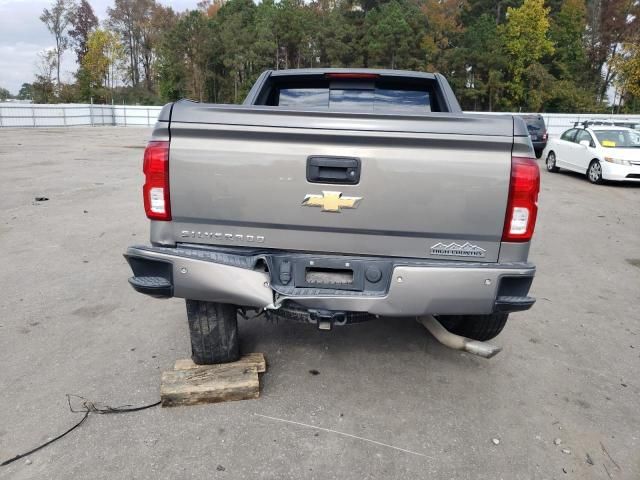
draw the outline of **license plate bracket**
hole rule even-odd
[[[349,285],[353,283],[354,274],[352,269],[348,268],[342,269],[307,267],[305,274],[305,282],[315,284]]]
[[[306,254],[278,254],[266,256],[271,279],[271,285],[277,291],[285,291],[289,289],[300,289],[339,290],[362,292],[366,294],[377,295],[388,291],[389,283],[394,266],[394,262],[386,259],[344,256],[318,256]]]
[[[293,267],[293,277],[295,287],[335,289],[362,291],[364,290],[364,270],[363,266],[360,262],[356,262],[332,258],[300,259],[294,262]]]

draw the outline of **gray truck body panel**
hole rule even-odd
[[[151,238],[158,244],[185,242],[219,245],[252,246],[247,238],[264,237],[261,247],[288,250],[431,258],[430,248],[438,243],[471,242],[486,251],[479,261],[498,261],[508,191],[511,154],[514,141],[514,122],[511,116],[465,116],[461,114],[439,114],[406,116],[287,111],[272,107],[236,107],[177,102],[171,115],[171,165],[170,174],[173,238]],[[361,176],[358,185],[335,185],[309,184],[306,179],[307,158],[311,156],[352,157],[361,161]],[[306,194],[320,194],[327,190],[362,198],[357,209],[333,213],[301,206]]]

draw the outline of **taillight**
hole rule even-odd
[[[143,171],[145,175],[145,183],[143,187],[143,193],[145,212],[148,218],[154,220],[162,220],[167,221],[171,220],[171,215],[169,191],[169,141],[150,141],[145,149],[144,156]]]
[[[540,182],[539,169],[536,161],[528,157],[512,157],[511,166],[511,175],[507,208],[506,213],[502,241],[509,242],[526,242],[530,240],[533,234],[537,215],[537,204]]]
[[[542,137],[542,140],[545,141],[547,140],[547,133],[545,132]]]

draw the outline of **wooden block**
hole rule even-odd
[[[161,386],[161,396],[162,406],[195,405],[193,404],[212,403],[248,399],[254,399],[259,397],[259,380],[257,368],[253,365],[239,364],[240,362],[202,366],[179,370],[171,370],[163,372]]]
[[[256,368],[258,373],[264,373],[266,370],[266,361],[264,355],[261,353],[251,353],[244,355],[236,362],[233,364],[240,364],[249,366],[253,364]],[[179,359],[175,361],[174,370],[183,370],[203,367],[196,364],[190,359]]]

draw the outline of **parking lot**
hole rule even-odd
[[[257,319],[240,321],[243,352],[264,352],[269,366],[262,378],[261,398],[257,400],[90,417],[78,430],[28,458],[0,469],[0,478],[133,478],[502,479],[640,479],[640,185],[592,185],[577,174],[543,172],[539,220],[530,258],[539,267],[531,294],[539,299],[531,311],[515,314],[496,341],[505,349],[489,361],[444,348],[412,319],[384,319],[322,332],[310,325]],[[0,367],[0,462],[47,440],[80,419],[67,408],[66,392],[113,405],[150,403],[158,400],[161,371],[190,354],[184,302],[178,299],[159,301],[137,294],[126,284],[130,271],[122,255],[128,245],[147,242],[148,226],[141,203],[141,155],[150,130],[141,128],[80,128],[70,129],[0,129]]]

